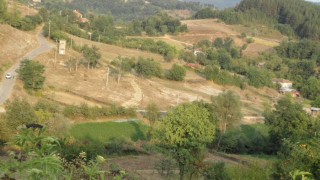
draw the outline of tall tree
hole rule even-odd
[[[84,57],[87,61],[88,62],[87,66],[89,70],[90,66],[95,67],[96,67],[99,62],[100,57],[101,59],[101,55],[98,51],[100,50],[95,46],[94,45],[90,48],[88,45],[84,45],[82,48],[82,53]]]
[[[213,109],[217,114],[218,115],[220,120],[219,124],[221,132],[225,132],[228,127],[232,126],[236,123],[240,121],[242,117],[241,108],[241,104],[240,97],[232,91],[230,89],[229,91],[221,93],[217,96],[216,97],[212,97],[212,101]]]
[[[21,61],[20,68],[17,70],[19,78],[24,82],[24,87],[25,89],[36,90],[42,89],[45,79],[44,75],[43,75],[45,70],[44,67],[45,66],[41,64],[37,61],[25,59],[26,60]]]
[[[303,109],[302,104],[292,102],[290,98],[284,97],[278,101],[278,102],[275,106],[275,110],[270,111],[266,111],[264,115],[265,117],[265,122],[269,127],[270,140],[273,145],[273,149],[275,152],[281,147],[284,137],[292,140],[297,141],[306,135],[307,135],[308,130],[312,123],[311,118]]]
[[[156,137],[159,143],[167,149],[172,156],[177,162],[179,169],[180,173],[180,180],[184,179],[185,172],[187,167],[195,160],[201,151],[205,144],[210,142],[213,140],[215,131],[215,126],[209,119],[209,113],[206,108],[200,106],[196,103],[185,103],[174,108],[168,111],[166,116],[161,119],[161,124],[158,130],[158,133]]]

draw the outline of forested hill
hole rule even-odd
[[[220,18],[230,24],[237,24],[260,23],[279,23],[277,26],[280,31],[290,36],[291,32],[297,35],[302,38],[308,38],[314,40],[320,40],[320,6],[316,5],[312,3],[301,0],[244,0],[232,10],[227,10],[221,11],[210,9],[204,9],[196,13],[195,17],[198,18],[214,18],[212,17]]]
[[[183,0],[187,2],[193,1],[200,2],[202,4],[211,4],[220,9],[228,8],[236,6],[241,0]]]
[[[186,9],[194,11],[200,10],[204,6],[197,2],[185,2],[178,0],[147,0],[149,1],[141,0],[126,0],[128,1],[120,0],[75,0],[63,2],[64,1],[47,0],[44,2],[49,9],[55,9],[62,10],[66,8],[71,9],[76,9],[85,15],[86,13],[107,14],[111,13],[116,20],[131,21],[129,20],[137,19],[141,20],[148,16],[153,15],[157,12],[164,9],[170,9],[168,10],[177,9]]]

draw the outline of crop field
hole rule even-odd
[[[77,123],[71,128],[70,132],[73,137],[77,139],[84,139],[89,138],[94,140],[103,141],[105,142],[114,138],[126,138],[130,139],[134,141],[141,140],[145,140],[146,138],[146,134],[148,127],[148,126],[138,121],[131,121],[129,122],[97,122]]]

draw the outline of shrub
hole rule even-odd
[[[254,39],[252,38],[249,38],[245,41],[249,44],[254,42]]]
[[[203,170],[202,175],[203,175],[205,180],[231,180],[231,178],[229,174],[228,174],[226,169],[225,164],[224,162],[219,162],[215,163],[212,163],[208,168]]]
[[[170,70],[169,70],[167,75],[166,76],[168,79],[178,81],[182,81],[186,75],[186,69],[183,67],[179,65],[175,64],[174,64]]]
[[[147,59],[139,58],[138,62],[136,63],[135,68],[136,72],[141,76],[148,78],[155,76],[160,77],[162,73],[162,68],[160,63],[151,59]]]

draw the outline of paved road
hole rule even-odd
[[[17,76],[16,69],[18,69],[20,65],[20,61],[24,59],[31,59],[44,52],[54,47],[55,46],[46,41],[42,34],[42,31],[40,31],[37,35],[37,40],[38,40],[40,44],[38,47],[27,54],[17,63],[12,67],[3,75],[1,84],[0,85],[0,105],[2,105],[9,97],[14,86],[16,78],[11,79],[7,79],[5,78],[5,74],[10,72],[15,77]]]

